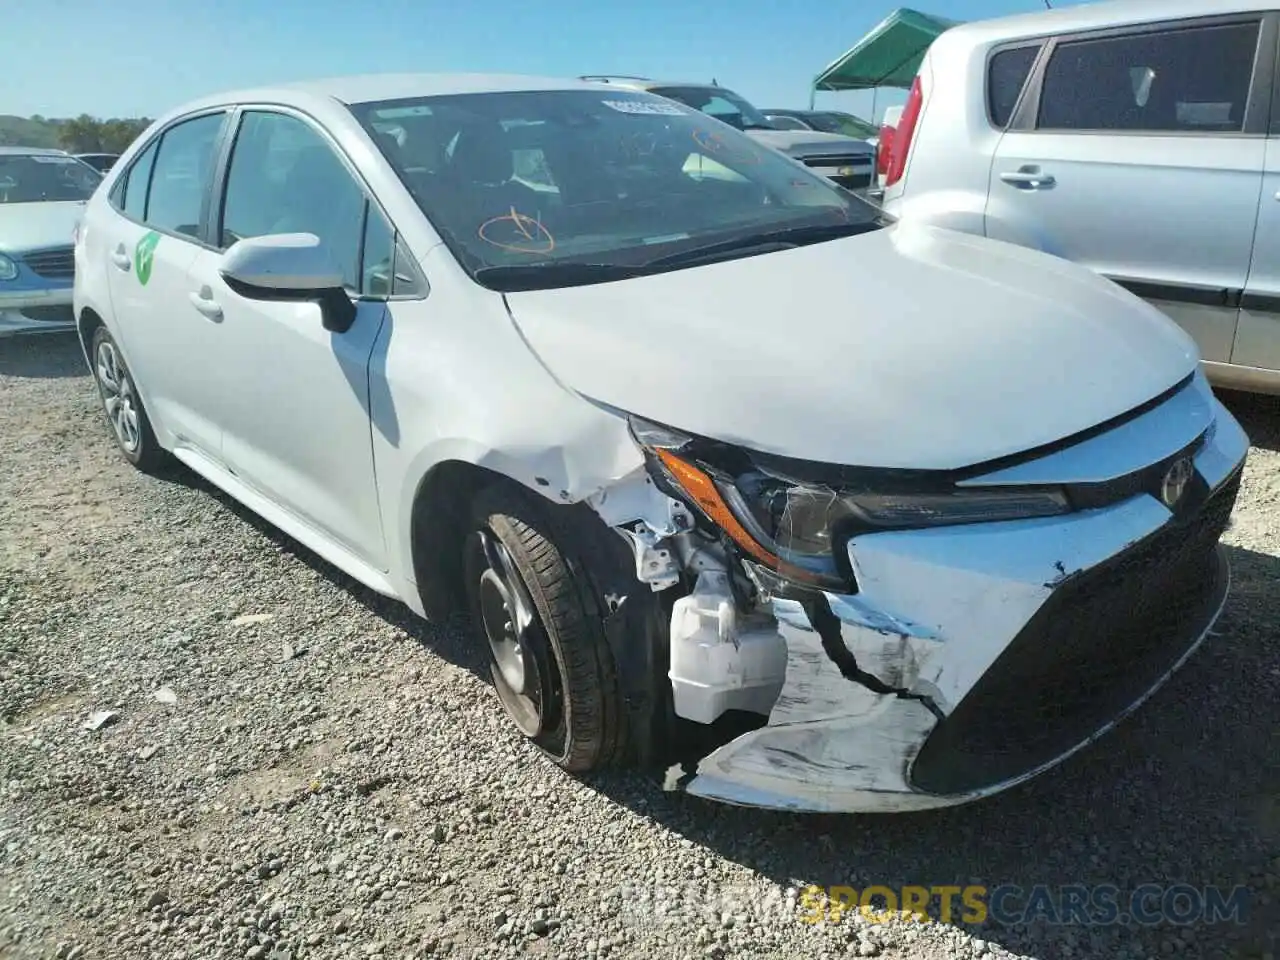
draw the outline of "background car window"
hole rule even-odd
[[[995,126],[1003,128],[1009,124],[1018,99],[1027,80],[1040,47],[1033,45],[999,51],[991,57],[988,67],[988,103],[990,119]]]
[[[122,208],[127,215],[139,221],[145,221],[147,196],[148,189],[159,143],[157,140],[145,150],[131,166],[122,181],[124,190]]]
[[[789,116],[777,114],[770,114],[766,116],[776,129],[785,130],[804,130],[809,129],[806,124],[798,119]]]
[[[8,204],[87,200],[101,181],[101,176],[89,166],[70,156],[58,154],[0,154],[0,203]]]
[[[740,129],[773,129],[772,123],[753,105],[735,93],[725,88],[713,87],[663,87],[653,89],[649,92],[675,100]]]
[[[252,111],[244,114],[232,152],[221,218],[220,246],[225,247],[247,237],[289,233],[310,233],[318,237],[341,272],[346,288],[358,293],[361,289],[359,262],[365,193],[327,141],[309,124],[289,114]]]
[[[1040,129],[1237,132],[1242,131],[1259,31],[1258,21],[1241,24],[1199,27],[1067,43],[1056,48],[1045,71],[1038,123]]]
[[[199,235],[201,208],[214,158],[214,150],[224,119],[224,113],[203,116],[177,124],[163,134],[154,161],[145,208],[145,223],[158,229],[195,237]]]

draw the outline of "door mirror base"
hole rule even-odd
[[[248,299],[274,301],[314,302],[321,308],[323,327],[330,332],[344,333],[353,325],[357,313],[356,306],[343,286],[341,274],[334,266],[318,237],[312,234],[299,233],[261,236],[239,240],[225,252],[219,272],[229,288],[235,293]]]

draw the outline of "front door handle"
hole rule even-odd
[[[205,286],[198,292],[189,292],[189,300],[196,309],[207,318],[214,321],[221,321],[223,314],[222,308],[212,297],[212,293],[209,287]]]
[[[120,244],[111,256],[112,261],[121,271],[128,272],[131,268],[132,262],[123,244]]]
[[[1017,187],[1029,188],[1033,189],[1053,186],[1056,182],[1055,178],[1050,174],[1042,172],[1039,166],[1033,165],[1025,165],[1014,171],[1005,171],[1000,173],[1001,181]]]

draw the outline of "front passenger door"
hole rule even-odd
[[[363,281],[363,263],[390,258],[394,234],[334,145],[311,122],[291,113],[251,109],[242,114],[228,161],[220,215],[212,217],[216,249],[202,253],[191,272],[191,294],[218,312],[222,351],[232,369],[222,371],[225,388],[219,419],[223,428],[223,459],[238,478],[375,569],[388,568],[374,475],[368,406],[370,354],[386,318],[386,303]],[[229,289],[219,273],[223,250],[246,237],[299,232],[318,236],[357,302],[357,318],[347,331],[335,334],[323,328],[320,307],[313,302],[248,300]]]

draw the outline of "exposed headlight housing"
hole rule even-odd
[[[18,271],[16,262],[12,258],[0,253],[0,281],[11,281],[17,278]]]
[[[864,471],[855,481],[837,486],[783,475],[757,464],[744,450],[700,449],[699,441],[676,431],[630,417],[632,437],[655,458],[668,479],[744,552],[787,578],[816,585],[847,585],[850,578],[842,548],[849,538],[859,533],[977,523],[987,523],[1055,516],[1071,510],[1065,491],[1055,487],[959,488],[942,479],[925,486],[916,473],[907,482],[895,477],[895,471]]]

